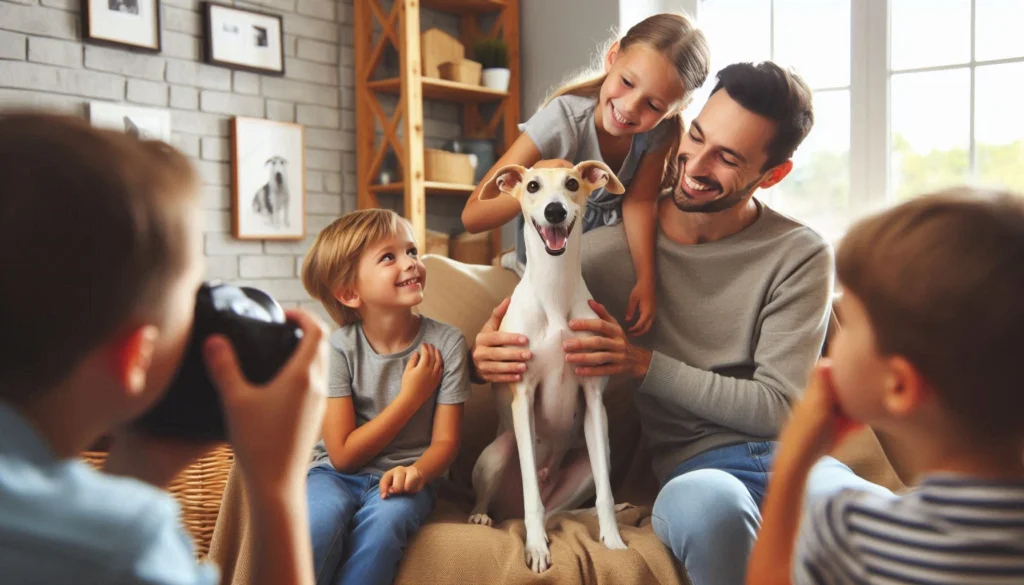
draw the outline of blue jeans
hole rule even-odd
[[[777,442],[752,442],[713,449],[685,461],[673,470],[659,494],[653,508],[652,525],[656,534],[684,566],[693,585],[742,585],[745,581],[746,567],[761,521],[760,508],[769,478]],[[805,502],[849,488],[888,493],[885,489],[856,476],[847,466],[830,457],[825,457],[814,466],[807,481]]]
[[[385,500],[379,496],[379,482],[382,476],[367,474],[350,475],[340,473],[327,465],[311,468],[307,475],[308,507],[317,585],[363,584],[368,585],[390,585],[395,576],[407,543],[433,509],[434,503],[434,487],[428,485],[416,494],[391,496]]]

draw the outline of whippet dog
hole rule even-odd
[[[469,521],[476,524],[492,525],[491,510],[500,512],[499,517],[517,515],[518,507],[508,500],[519,495],[508,488],[517,471],[509,465],[518,450],[526,533],[525,562],[535,573],[544,571],[552,564],[545,529],[546,514],[575,509],[595,493],[601,541],[610,549],[626,549],[618,528],[610,482],[610,453],[603,395],[608,377],[577,377],[571,364],[566,363],[562,340],[583,334],[570,331],[569,320],[599,318],[587,303],[592,297],[581,275],[582,214],[589,194],[602,186],[615,195],[625,192],[623,186],[606,165],[596,161],[582,162],[574,167],[566,161],[546,161],[529,170],[516,164],[502,167],[480,193],[481,200],[497,197],[499,191],[518,199],[525,219],[527,261],[524,275],[514,291],[500,330],[527,336],[532,358],[520,382],[495,386],[499,397],[500,425],[497,438],[481,454],[474,467],[472,480],[477,499]],[[579,441],[581,420],[587,451]]]

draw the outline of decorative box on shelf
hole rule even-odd
[[[492,260],[491,256],[491,235],[486,232],[478,234],[471,234],[468,232],[464,232],[452,238],[450,245],[451,255],[453,259],[466,264],[473,264],[490,265]]]
[[[426,247],[425,254],[431,254],[449,257],[450,238],[449,234],[428,229],[426,232]]]
[[[437,28],[432,28],[423,32],[421,36],[422,70],[422,75],[427,77],[442,78],[439,66],[447,62],[465,59],[465,47],[456,38]]]
[[[439,71],[442,79],[473,85],[480,85],[482,76],[482,66],[480,63],[466,59],[460,59],[443,63],[439,67]]]
[[[467,185],[473,184],[475,170],[472,161],[472,157],[467,154],[456,153],[443,150],[424,148],[424,157],[425,180],[429,181]]]

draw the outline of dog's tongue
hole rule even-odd
[[[567,230],[563,227],[559,226],[553,227],[548,226],[541,229],[541,234],[548,249],[555,251],[561,250],[565,246],[567,237]]]

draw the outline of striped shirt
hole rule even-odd
[[[906,495],[889,497],[849,490],[813,503],[805,516],[798,540],[792,578],[794,584],[853,584],[1024,585],[1024,481],[991,481],[950,474],[934,474],[926,477],[917,489]]]

